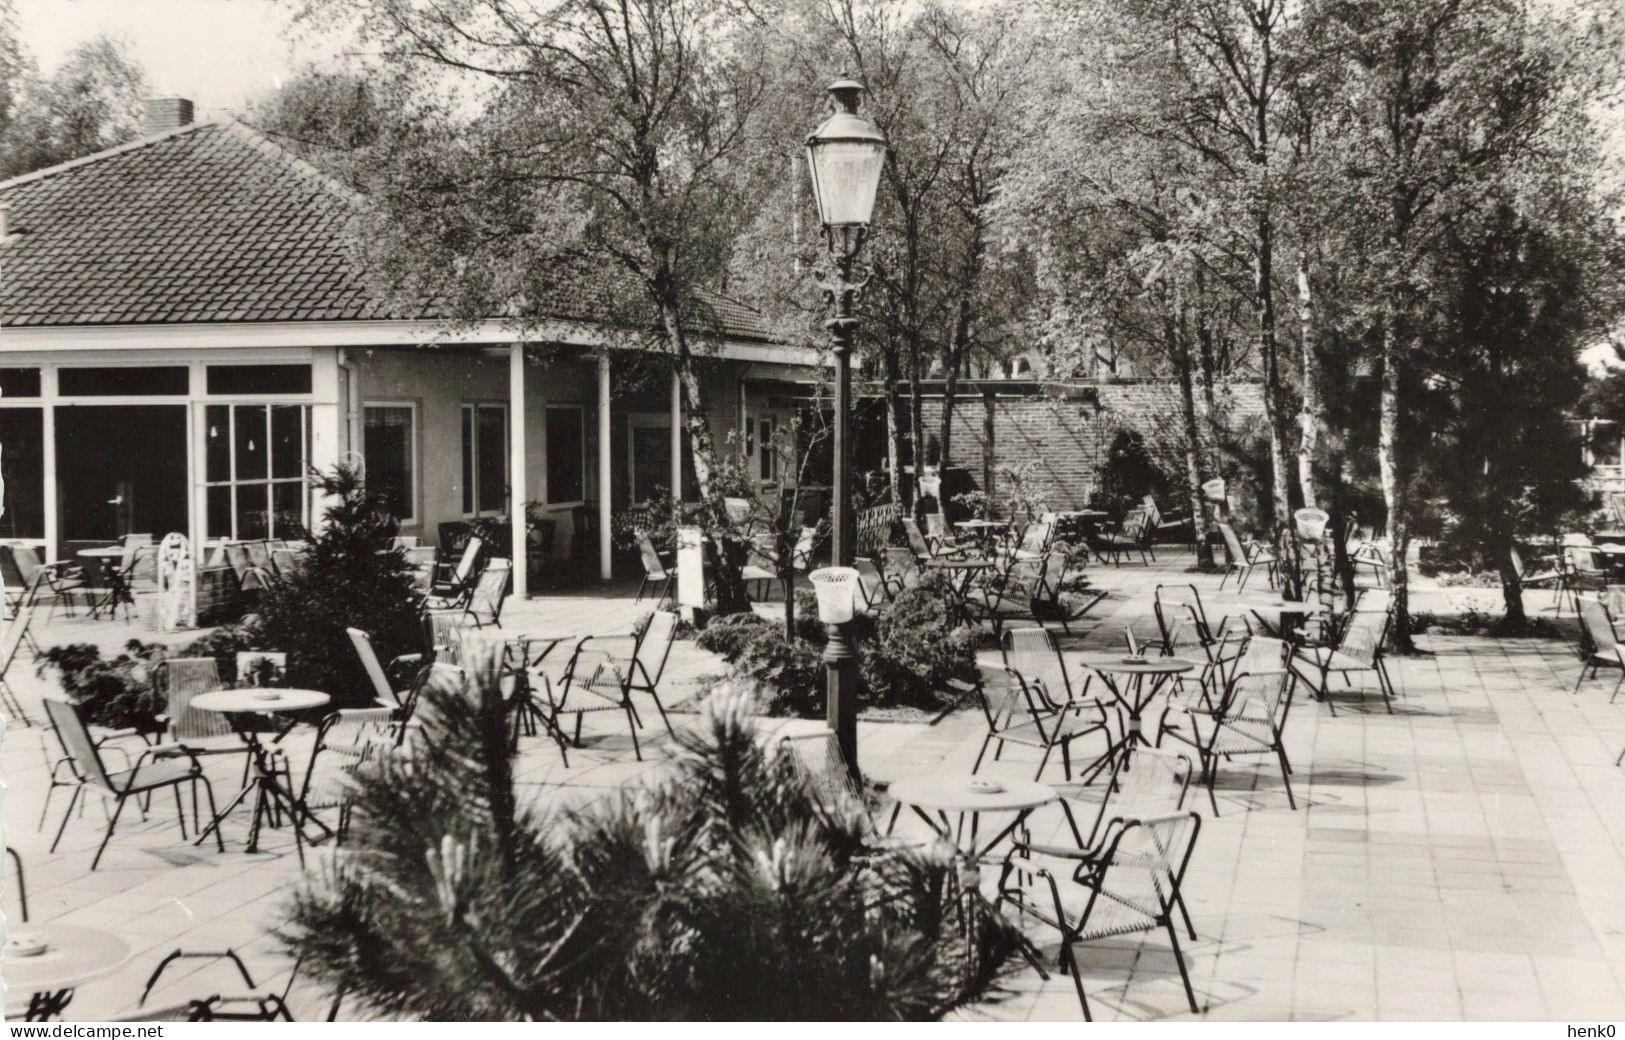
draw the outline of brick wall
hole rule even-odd
[[[1150,444],[1174,445],[1179,440],[1181,424],[1178,387],[1161,381],[1099,383],[1093,387],[1099,402],[1046,397],[1004,398],[996,400],[994,438],[996,465],[1011,465],[1032,458],[1061,492],[1053,505],[1062,508],[1078,508],[1096,482],[1099,467],[1115,433],[1124,427],[1138,430]],[[985,410],[980,394],[974,391],[955,397],[951,451],[953,464],[968,469],[979,485],[981,480]],[[1241,383],[1228,390],[1227,420],[1232,427],[1263,414],[1261,386]],[[942,401],[926,398],[922,418],[927,439],[934,442],[941,423]]]

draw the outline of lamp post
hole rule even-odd
[[[854,558],[850,429],[850,354],[857,323],[853,308],[868,276],[860,273],[855,260],[868,231],[887,148],[884,135],[856,112],[864,87],[844,76],[829,86],[836,110],[806,141],[807,157],[814,195],[833,271],[820,279],[826,299],[834,308],[826,323],[836,364],[834,415],[832,519],[834,567],[850,568]],[[858,656],[850,609],[824,610],[822,596],[820,614],[829,634],[824,653],[828,719],[848,768],[857,776],[857,732]]]

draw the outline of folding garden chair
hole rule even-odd
[[[917,585],[921,578],[919,563],[913,551],[906,547],[887,546],[883,552],[884,570],[884,577],[889,597],[894,597],[906,589]]]
[[[656,602],[657,608],[671,596],[674,590],[678,569],[675,564],[667,564],[655,548],[648,534],[640,531],[635,535],[644,572],[634,602],[640,602],[647,588],[654,586],[660,590]]]
[[[1224,543],[1228,559],[1227,570],[1221,579],[1221,590],[1233,574],[1239,577],[1237,592],[1244,591],[1245,585],[1255,568],[1265,566],[1269,584],[1274,587],[1278,557],[1269,547],[1250,542],[1243,545],[1232,525],[1220,521],[1217,525]]]
[[[1013,855],[1005,861],[999,882],[998,903],[1009,902],[1061,932],[1060,968],[1071,974],[1085,1019],[1092,1021],[1074,945],[1092,940],[1165,928],[1192,1013],[1199,1011],[1173,921],[1175,905],[1183,911],[1183,883],[1201,826],[1200,816],[1188,811],[1161,817],[1124,821],[1097,859],[1080,864],[1070,878],[1061,878],[1034,859]]]
[[[404,689],[399,689],[391,680],[379,658],[368,634],[360,629],[348,628],[347,633],[374,688],[375,704],[402,713],[409,707],[413,692],[418,684],[419,677],[415,674],[412,682]],[[406,665],[421,666],[424,657],[421,653],[399,655],[391,661],[389,667],[393,669]]]
[[[1383,658],[1383,645],[1391,622],[1386,610],[1357,609],[1351,612],[1335,646],[1300,646],[1293,655],[1293,664],[1310,684],[1316,698],[1325,702],[1334,716],[1336,711],[1330,693],[1329,678],[1331,673],[1338,673],[1347,684],[1351,674],[1375,673],[1387,712],[1392,713],[1392,683]]]
[[[429,602],[434,609],[455,608],[465,605],[477,575],[476,566],[484,546],[483,540],[477,536],[471,536],[465,544],[457,563],[443,580],[437,580],[431,588]]]
[[[865,614],[878,614],[890,600],[890,592],[885,577],[872,559],[860,557],[854,560],[854,566],[858,573],[858,591]]]
[[[1562,556],[1562,574],[1557,593],[1556,612],[1560,617],[1565,597],[1574,604],[1578,613],[1578,603],[1582,593],[1600,594],[1605,591],[1609,579],[1607,567],[1601,551],[1588,544],[1565,546]]]
[[[1038,780],[1056,747],[1061,749],[1064,777],[1072,779],[1071,741],[1095,732],[1103,733],[1109,754],[1111,736],[1104,700],[1087,698],[1083,689],[1073,696],[1058,656],[1033,653],[1030,657],[1018,653],[1014,659],[1024,661],[1035,674],[1029,678],[1013,666],[1006,666],[1007,681],[999,692],[990,694],[982,684],[975,687],[989,728],[971,772],[978,772],[989,746],[997,742],[993,760],[998,761],[1007,743],[1037,748],[1043,752],[1033,778]],[[1086,769],[1085,776],[1092,779],[1110,761],[1105,754]],[[1048,685],[1059,685],[1062,691],[1053,695],[1046,691]]]
[[[955,555],[956,551],[940,546],[934,546],[921,531],[918,520],[912,517],[904,517],[901,521],[909,547],[912,551],[918,564],[943,555]]]
[[[23,708],[7,679],[10,670],[20,653],[33,619],[34,609],[33,603],[20,603],[10,620],[0,623],[0,671],[0,700],[7,714],[13,721],[25,726],[33,726],[34,722]]]
[[[1277,757],[1290,806],[1295,810],[1295,799],[1290,784],[1291,767],[1284,748],[1284,730],[1290,710],[1297,675],[1288,665],[1288,645],[1281,641],[1254,635],[1243,651],[1243,662],[1250,666],[1261,660],[1268,663],[1256,671],[1239,666],[1220,695],[1216,705],[1188,697],[1183,704],[1171,705],[1164,715],[1165,721],[1176,712],[1185,716],[1185,725],[1163,725],[1157,741],[1170,737],[1188,744],[1197,751],[1214,814],[1218,815],[1215,787],[1219,760],[1241,755],[1268,754]]]
[[[137,1004],[138,1013],[122,1021],[141,1022],[175,1021],[180,1022],[229,1021],[255,1022],[294,1021],[287,999],[297,974],[297,963],[281,993],[259,989],[240,956],[229,948],[221,952],[190,952],[177,948],[162,959],[150,977]],[[168,968],[179,960],[206,959],[212,962],[228,962],[235,967],[247,992],[232,993],[220,988],[211,993],[215,983],[203,986],[200,979],[209,973],[207,967],[189,974],[190,983],[207,996],[189,998],[178,1003],[146,1010],[146,1002]]]
[[[1621,670],[1621,677],[1609,699],[1611,703],[1625,683],[1625,649],[1617,641],[1612,624],[1601,601],[1591,597],[1577,597],[1577,603],[1581,624],[1583,664],[1572,694],[1577,694],[1581,685],[1588,677],[1595,678],[1601,668],[1617,668]]]
[[[1148,565],[1154,554],[1150,541],[1153,529],[1150,518],[1142,507],[1128,510],[1115,531],[1103,533],[1096,542],[1096,551],[1103,557],[1110,557],[1113,564],[1121,563],[1124,557],[1137,553],[1141,556],[1142,563]]]
[[[52,618],[58,605],[64,608],[66,616],[73,617],[74,598],[89,596],[82,571],[78,565],[67,561],[61,561],[48,564],[41,563],[37,552],[32,546],[16,545],[12,550],[19,573],[28,586],[27,602],[38,604],[44,597],[50,600],[47,622]]]
[[[1054,523],[1042,520],[1026,525],[1014,550],[1014,555],[1020,558],[1038,558],[1048,553],[1055,528]]]
[[[467,601],[462,610],[467,619],[477,628],[487,625],[500,628],[500,615],[509,591],[512,565],[511,560],[501,557],[489,559],[471,588]]]
[[[107,770],[76,706],[63,699],[48,696],[44,699],[47,713],[83,782],[76,786],[50,850],[54,853],[73,814],[75,804],[90,791],[117,799],[115,807],[90,868],[95,870],[113,834],[126,802],[131,798],[167,788],[173,791],[183,842],[187,835],[179,785],[187,784],[203,783],[212,819],[216,814],[212,788],[196,754],[184,744],[168,743],[146,748],[130,769],[117,772]],[[214,828],[218,851],[225,851],[218,828]]]
[[[623,658],[612,651],[598,648],[618,637],[598,637],[596,646],[588,646],[596,637],[588,636],[579,640],[565,669],[554,715],[576,714],[574,743],[580,748],[580,735],[584,712],[620,709],[626,714],[636,757],[641,762],[641,750],[637,735],[641,723],[631,696],[635,691],[650,695],[670,735],[674,733],[658,694],[658,686],[675,637],[678,617],[674,612],[656,611],[642,632],[633,639],[630,653]],[[583,694],[572,702],[571,694],[578,690]]]
[[[353,791],[353,778],[357,769],[374,753],[384,753],[398,742],[399,735],[390,708],[367,708],[363,709],[342,709],[325,717],[319,726],[298,799],[303,812],[313,815],[318,810],[332,810],[336,813],[331,829],[336,841],[341,841],[348,828]]]

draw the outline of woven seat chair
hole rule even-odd
[[[1170,738],[1186,743],[1197,752],[1214,815],[1218,815],[1215,787],[1219,760],[1242,755],[1272,755],[1277,758],[1290,807],[1297,809],[1289,778],[1292,770],[1284,748],[1284,732],[1298,675],[1288,664],[1289,646],[1280,640],[1251,636],[1242,652],[1243,665],[1229,678],[1217,704],[1204,703],[1188,696],[1182,704],[1169,704],[1158,739]]]
[[[43,600],[50,600],[46,621],[50,621],[59,605],[68,617],[74,617],[74,602],[76,598],[87,602],[91,593],[87,588],[82,571],[77,564],[61,561],[47,565],[41,562],[37,550],[31,546],[15,545],[11,550],[18,570],[28,589],[26,602],[37,604]]]
[[[1383,648],[1391,620],[1385,609],[1356,609],[1349,616],[1334,646],[1300,646],[1293,655],[1293,665],[1310,685],[1316,698],[1325,702],[1333,715],[1337,713],[1331,699],[1330,676],[1336,672],[1347,683],[1351,675],[1368,673],[1376,676],[1386,709],[1391,715],[1393,685],[1383,657]]]
[[[99,746],[92,738],[75,704],[49,695],[45,700],[46,711],[82,782],[76,786],[50,849],[54,853],[74,812],[75,804],[93,792],[116,799],[116,804],[90,868],[94,872],[114,833],[127,800],[167,788],[173,791],[182,840],[187,838],[184,810],[179,791],[181,784],[192,784],[195,805],[195,787],[201,782],[207,794],[211,819],[217,814],[212,789],[195,752],[184,744],[168,743],[146,748],[129,769],[110,773],[101,759]],[[218,828],[214,828],[217,849],[225,851]]]
[[[239,955],[229,948],[221,952],[190,952],[177,948],[162,959],[150,977],[137,1004],[137,1013],[120,1020],[127,1022],[201,1022],[224,1021],[258,1022],[295,1021],[286,1001],[297,975],[297,965],[280,993],[268,990],[260,990]],[[178,961],[195,959],[233,965],[247,991],[239,992],[227,989],[215,983],[208,965],[187,974],[188,984],[204,995],[149,1009],[145,1006],[167,969]]]
[[[236,737],[225,714],[193,708],[190,703],[198,695],[226,689],[214,658],[169,658],[158,663],[157,670],[158,686],[165,694],[165,711],[159,718],[165,725],[167,739],[184,742],[200,753],[247,753],[247,748]]]
[[[644,572],[634,602],[640,602],[647,588],[654,586],[660,590],[656,600],[657,608],[673,595],[678,571],[676,564],[669,564],[661,558],[648,534],[640,531],[635,535]]]
[[[475,582],[462,611],[467,620],[476,628],[490,626],[500,628],[500,615],[508,594],[512,566],[511,559],[497,557],[489,560]]]
[[[1173,921],[1174,907],[1183,908],[1183,883],[1202,823],[1197,813],[1183,812],[1157,818],[1125,820],[1098,858],[1081,864],[1071,878],[1059,877],[1036,859],[1013,855],[1005,861],[999,882],[998,903],[1008,902],[1061,932],[1060,968],[1072,975],[1085,1020],[1092,1020],[1074,945],[1082,942],[1165,929],[1192,1013],[1200,1013]]]
[[[675,735],[658,694],[658,689],[676,632],[678,618],[674,612],[656,611],[640,635],[632,638],[630,651],[623,656],[617,652],[617,644],[625,644],[627,637],[584,637],[578,641],[564,671],[558,700],[554,708],[554,716],[575,714],[574,744],[581,747],[581,728],[585,712],[619,710],[626,715],[636,758],[641,762],[641,748],[637,733],[642,724],[632,699],[633,692],[645,693],[651,697],[669,734]]]
[[[390,708],[342,709],[327,716],[320,724],[300,790],[299,803],[307,813],[332,810],[336,815],[332,828],[336,841],[341,841],[348,828],[355,772],[372,755],[382,753],[396,744],[398,735]]]
[[[1112,564],[1117,564],[1136,553],[1140,555],[1143,564],[1148,565],[1155,553],[1151,546],[1151,538],[1154,532],[1150,518],[1143,507],[1135,507],[1126,513],[1114,531],[1103,532],[1095,542],[1095,551],[1103,558],[1109,557]]]
[[[11,721],[24,726],[33,726],[34,722],[25,711],[8,681],[7,677],[21,651],[33,620],[35,608],[32,603],[23,603],[18,605],[12,618],[0,624],[0,701]]]
[[[1609,580],[1607,565],[1600,550],[1589,544],[1564,546],[1562,560],[1562,576],[1557,593],[1556,614],[1561,616],[1565,598],[1574,605],[1576,610],[1582,594],[1599,594],[1605,591]]]
[[[1054,666],[1046,663],[1044,654],[1036,654],[1027,666],[1036,673],[1031,679],[1012,666],[1005,667],[1007,682],[991,694],[982,683],[975,687],[989,729],[973,766],[973,774],[980,769],[989,747],[997,743],[993,759],[998,762],[1007,743],[1040,749],[1043,753],[1033,776],[1038,780],[1056,748],[1061,749],[1064,777],[1071,781],[1073,773],[1071,746],[1074,740],[1099,731],[1109,751],[1112,739],[1104,700],[1085,699],[1081,691],[1075,698],[1069,690],[1053,696],[1046,694],[1047,685],[1065,685],[1064,665],[1058,678],[1053,673]],[[1090,779],[1104,768],[1108,760],[1104,754],[1083,772]],[[1007,638],[1018,630],[1005,633]]]
[[[1602,668],[1620,669],[1621,675],[1610,697],[1610,703],[1618,695],[1621,686],[1625,686],[1625,647],[1617,641],[1612,623],[1602,602],[1594,597],[1586,596],[1576,598],[1581,623],[1583,663],[1572,694],[1577,694],[1581,686],[1587,678],[1595,678]]]
[[[1251,543],[1244,544],[1230,524],[1221,522],[1217,525],[1225,546],[1228,560],[1226,572],[1221,579],[1221,590],[1233,575],[1239,578],[1237,592],[1244,591],[1246,583],[1256,568],[1264,566],[1270,586],[1274,586],[1278,556],[1267,546]]]

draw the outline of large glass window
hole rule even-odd
[[[308,523],[306,484],[309,408],[303,405],[209,405],[205,411],[206,536],[243,540],[266,538],[299,537]]]
[[[120,367],[64,367],[58,371],[58,393],[63,396],[128,396],[185,395],[189,392],[190,376],[188,368],[181,366],[154,367],[150,366],[124,366]]]
[[[0,474],[4,481],[4,513],[0,517],[0,536],[9,539],[41,539],[45,537],[44,509],[43,414],[40,408],[0,408]]]
[[[505,512],[507,493],[507,435],[506,408],[503,404],[463,404],[462,413],[462,510],[465,516],[496,515]]]
[[[415,455],[415,408],[409,404],[367,404],[365,408],[364,450],[366,482],[381,493],[386,507],[401,522],[415,522]]]
[[[582,408],[574,406],[560,406],[547,408],[546,446],[547,464],[547,503],[552,504],[569,504],[581,502],[584,498],[584,421]]]
[[[669,415],[651,413],[630,416],[631,427],[629,441],[633,503],[646,503],[656,487],[669,489],[671,484],[671,431]],[[697,482],[694,474],[692,453],[688,431],[685,427],[682,433],[683,459],[681,498],[688,502],[697,498]]]
[[[207,393],[214,395],[230,394],[241,395],[308,394],[312,388],[312,370],[309,364],[278,364],[274,365],[211,365],[207,367],[206,376]]]

